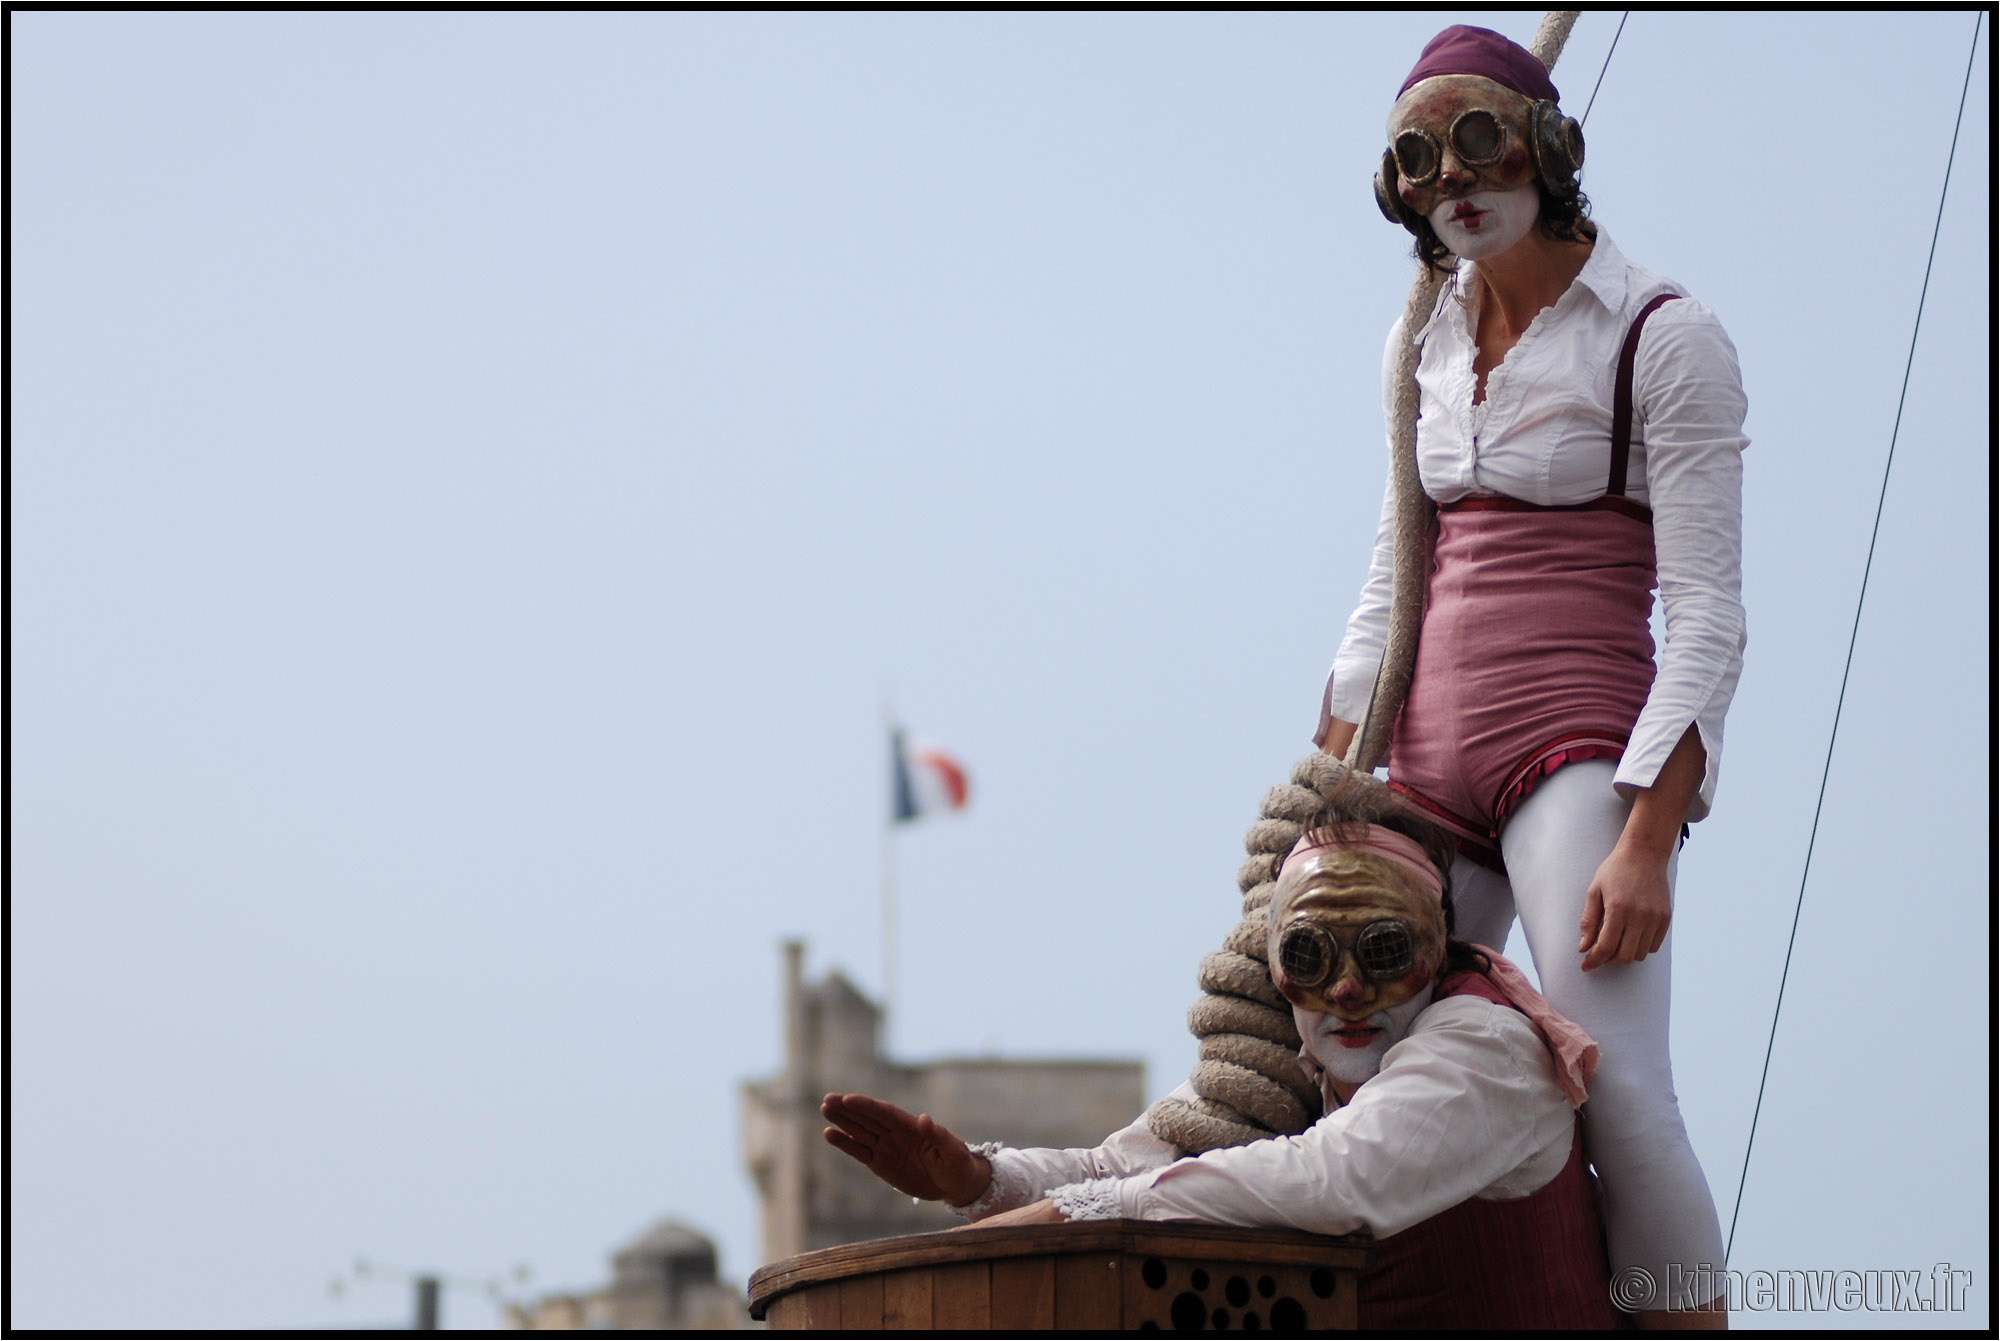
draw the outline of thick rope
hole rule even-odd
[[[1367,711],[1346,755],[1346,763],[1358,772],[1370,772],[1386,759],[1394,725],[1404,703],[1414,667],[1417,640],[1422,621],[1433,540],[1435,507],[1420,485],[1416,452],[1416,430],[1421,395],[1415,377],[1420,350],[1415,335],[1428,321],[1443,283],[1450,273],[1424,265],[1412,286],[1401,321],[1390,429],[1390,471],[1395,497],[1390,621],[1377,678]]]
[[[1571,31],[1581,11],[1550,10],[1545,14],[1528,48],[1542,63],[1546,69],[1552,71],[1564,48]]]
[[[1330,756],[1314,752],[1294,766],[1289,784],[1268,791],[1244,842],[1249,855],[1237,873],[1244,919],[1230,932],[1221,951],[1202,960],[1197,977],[1204,994],[1188,1013],[1189,1028],[1200,1040],[1200,1059],[1189,1080],[1199,1098],[1192,1103],[1170,1098],[1158,1101],[1147,1116],[1154,1133],[1190,1154],[1303,1131],[1321,1115],[1321,1094],[1298,1065],[1300,1042],[1290,1008],[1272,982],[1267,961],[1266,912],[1280,867],[1310,818],[1325,807],[1328,794],[1348,770]]]
[[[1295,764],[1289,783],[1267,793],[1245,841],[1248,858],[1237,873],[1244,920],[1227,936],[1223,952],[1204,959],[1198,978],[1204,994],[1189,1012],[1189,1028],[1201,1041],[1201,1058],[1190,1078],[1197,1100],[1161,1099],[1147,1114],[1153,1133],[1190,1154],[1303,1131],[1321,1115],[1321,1098],[1296,1061],[1300,1042],[1289,1008],[1270,981],[1266,947],[1266,911],[1280,866],[1308,819],[1349,769],[1366,774],[1382,761],[1413,670],[1430,560],[1434,508],[1418,481],[1415,435],[1418,406],[1416,333],[1428,320],[1446,273],[1421,266],[1404,311],[1391,420],[1391,472],[1396,494],[1394,569],[1389,633],[1371,704],[1343,762],[1317,752]],[[1528,48],[1551,70],[1580,11],[1549,11]]]

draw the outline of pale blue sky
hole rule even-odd
[[[973,770],[974,809],[902,836],[902,1054],[1142,1055],[1156,1091],[1186,1074],[1194,966],[1236,918],[1233,876],[1258,799],[1306,748],[1321,681],[1365,566],[1382,479],[1379,355],[1413,265],[1368,194],[1389,100],[1424,40],[1449,21],[1486,22],[1525,41],[1534,14],[12,14],[11,1310],[16,1327],[340,1327],[405,1315],[401,1291],[324,1292],[354,1255],[477,1275],[531,1262],[537,1291],[597,1283],[613,1246],[664,1213],[707,1228],[737,1280],[757,1266],[754,1197],[736,1151],[736,1086],[779,1062],[778,940],[791,933],[875,991],[885,699]],[[1752,635],[1714,812],[1684,853],[1676,938],[1676,1090],[1726,1220],[1738,1172],[1975,16],[1641,12],[1629,21],[1590,118],[1586,188],[1619,247],[1710,303],[1737,342],[1750,399],[1745,572]],[[1770,1325],[1989,1323],[1989,49],[1982,35],[1734,1263],[1741,1267],[1977,1269],[1970,1314],[1755,1318]],[[1617,24],[1607,11],[1581,20],[1556,79],[1580,114]],[[486,1304],[451,1295],[447,1322],[490,1322]]]

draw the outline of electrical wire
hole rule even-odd
[[[1609,63],[1630,12],[1628,9],[1622,13],[1620,22],[1606,56],[1582,117],[1579,121],[1580,126],[1587,123],[1588,116],[1601,86]]]
[[[1803,901],[1849,679],[1898,436],[1907,393],[1953,165],[1984,12],[1975,14],[1975,29],[1956,120],[1905,369],[1866,560],[1815,809],[1783,969],[1741,1173],[1724,1258],[1725,1268],[1729,1259],[1740,1214],[1757,1124],[1766,1088],[1785,987],[1802,912]]]

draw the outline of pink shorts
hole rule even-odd
[[[1655,670],[1649,618],[1656,579],[1650,513],[1623,495],[1573,507],[1541,507],[1505,497],[1477,496],[1441,506],[1435,556],[1411,686],[1391,743],[1390,784],[1420,810],[1458,835],[1470,856],[1486,862],[1497,855],[1499,830],[1509,810],[1559,766],[1587,758],[1619,758],[1650,690]]]

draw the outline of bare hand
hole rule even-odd
[[[898,1190],[915,1197],[961,1205],[979,1198],[991,1182],[991,1167],[983,1157],[972,1152],[963,1140],[925,1115],[914,1116],[892,1104],[857,1094],[828,1094],[821,1105],[822,1116],[834,1124],[822,1133],[829,1144],[867,1166],[875,1175]]]
[[[1585,954],[1581,967],[1586,973],[1604,965],[1636,962],[1661,949],[1671,921],[1672,899],[1666,876],[1667,857],[1654,858],[1635,852],[1622,842],[1599,867],[1588,891],[1580,931],[1579,953]]]
[[[1582,970],[1639,961],[1662,947],[1671,920],[1672,894],[1665,876],[1705,769],[1706,752],[1697,728],[1690,724],[1662,767],[1653,785],[1638,791],[1617,845],[1596,872],[1589,890],[1580,927],[1579,953],[1585,954]]]
[[[985,1218],[973,1224],[957,1226],[956,1229],[979,1229],[999,1227],[1061,1223],[1067,1222],[1067,1218],[1048,1198],[1033,1203]]]
[[[1359,728],[1357,724],[1336,718],[1330,718],[1324,741],[1320,745],[1320,751],[1337,759],[1344,759]]]

